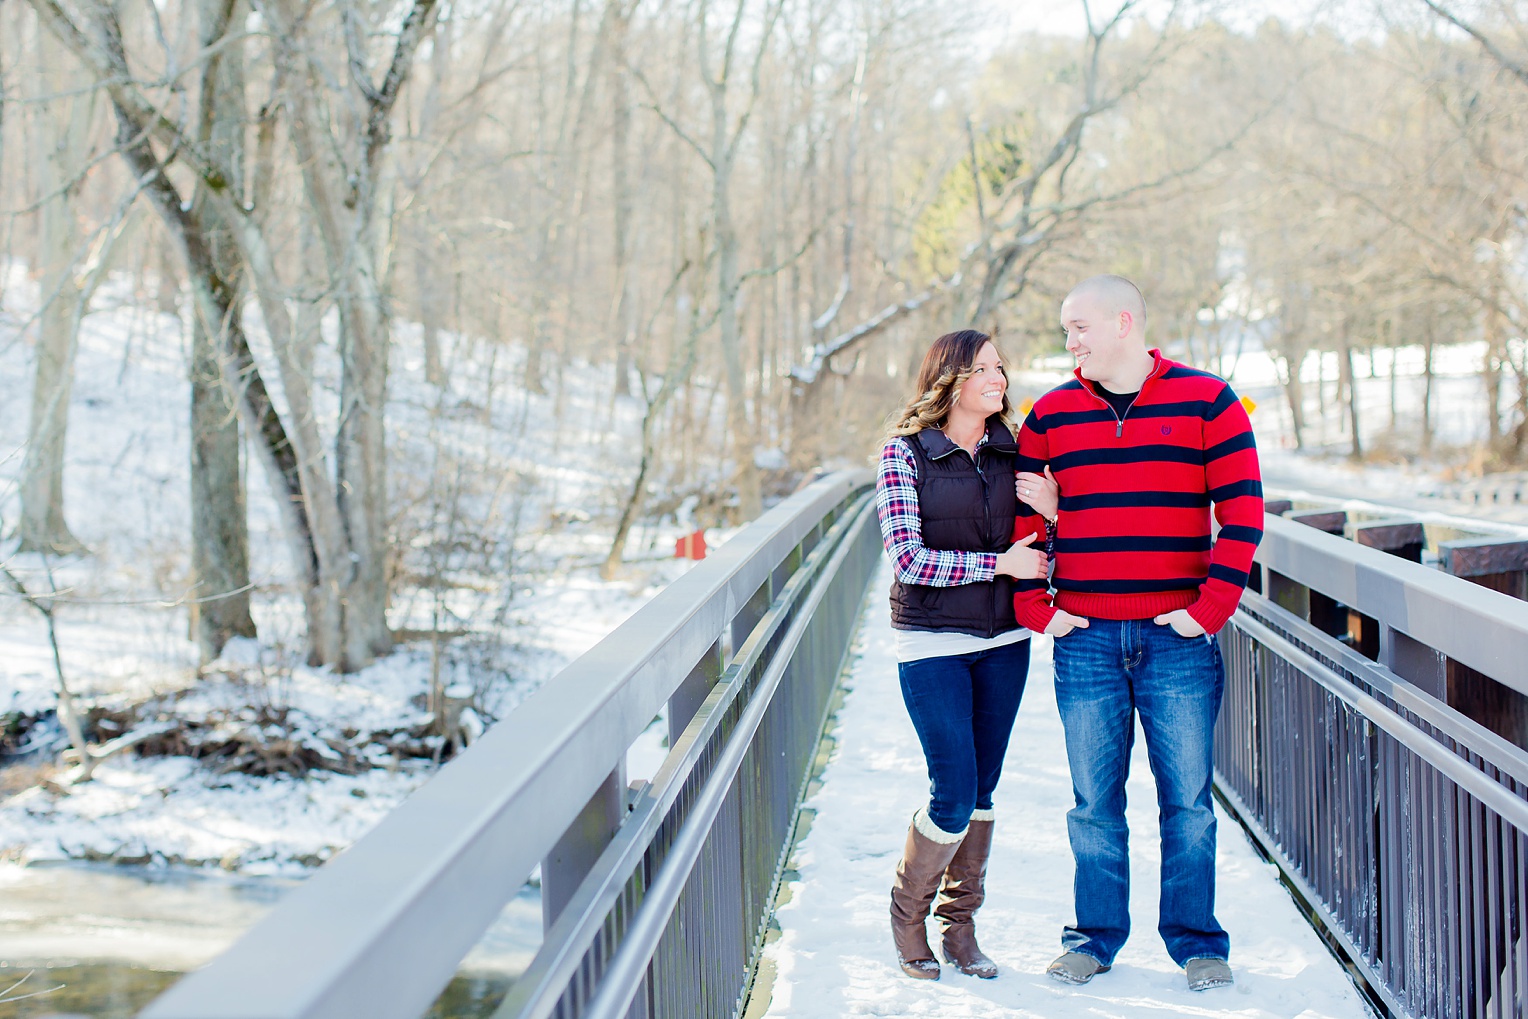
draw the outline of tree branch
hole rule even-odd
[[[640,105],[644,108],[652,110],[675,134],[679,139],[691,147],[714,172],[716,165],[710,153],[705,149],[680,125],[661,108],[657,95],[640,68],[627,64],[627,68],[647,93],[650,101]]]
[[[887,306],[874,316],[852,329],[814,346],[809,361],[792,367],[789,374],[802,388],[810,388],[818,382],[830,359],[855,347],[899,319],[919,309],[936,297],[958,287],[963,275],[957,272],[951,276],[935,282],[918,294],[902,302]]]
[[[1465,21],[1433,0],[1422,0],[1424,4],[1436,15],[1473,38],[1501,67],[1511,73],[1524,83],[1528,85],[1528,68],[1508,56],[1486,35],[1473,25]]]

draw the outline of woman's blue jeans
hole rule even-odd
[[[932,789],[927,814],[937,827],[952,834],[965,831],[973,811],[990,809],[1027,677],[1031,642],[1027,639],[989,650],[967,654],[926,658],[899,664],[900,687],[925,755]]]
[[[1129,934],[1129,875],[1125,787],[1138,711],[1157,790],[1161,844],[1159,931],[1173,960],[1181,965],[1196,957],[1228,958],[1229,938],[1214,916],[1216,823],[1211,801],[1213,730],[1223,694],[1224,667],[1216,641],[1209,637],[1186,638],[1150,619],[1119,621],[1096,619],[1054,642],[1056,699],[1064,729],[1076,805],[1068,814],[1068,831],[1076,865],[1074,888],[1076,924],[1064,930],[1062,945],[1110,964]]]

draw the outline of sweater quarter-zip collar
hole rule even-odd
[[[1134,399],[1122,415],[1115,411],[1113,407],[1097,390],[1097,384],[1082,377],[1080,366],[1072,371],[1082,388],[1116,417],[1116,439],[1122,438],[1124,421],[1144,393],[1147,383],[1164,375],[1171,365],[1158,348],[1152,348],[1147,352],[1152,356],[1154,363],[1152,370],[1143,381]]]

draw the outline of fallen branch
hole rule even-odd
[[[95,747],[87,747],[87,752],[94,763],[99,763],[121,752],[132,748],[145,741],[165,734],[176,727],[173,723],[164,722],[151,725],[119,736]],[[61,756],[65,763],[77,765],[81,762],[81,756],[78,750],[72,747],[63,752]]]

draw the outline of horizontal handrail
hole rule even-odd
[[[1269,515],[1255,560],[1263,566],[1383,623],[1520,693],[1528,692],[1528,603],[1313,528]]]
[[[341,1015],[405,1019],[422,1014],[471,948],[620,762],[624,754],[748,602],[827,514],[872,480],[869,470],[831,474],[789,498],[745,528],[531,696],[381,822],[377,828],[288,895],[282,904],[208,967],[183,979],[141,1014],[146,1019],[320,1019]]]

